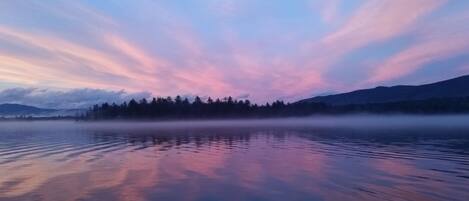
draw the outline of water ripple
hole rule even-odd
[[[7,200],[126,200],[203,200],[390,200],[449,200],[462,201],[469,196],[467,185],[469,181],[469,131],[433,130],[365,130],[296,128],[197,128],[191,129],[169,128],[158,130],[136,128],[116,129],[77,126],[67,122],[65,127],[54,129],[32,128],[0,131],[0,201]],[[180,189],[190,189],[182,193]]]

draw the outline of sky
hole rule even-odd
[[[277,100],[293,101],[317,95],[345,92],[357,89],[404,84],[415,85],[433,82],[469,74],[469,1],[461,0],[275,0],[176,0],[166,1],[130,0],[108,1],[83,0],[71,1],[2,0],[0,4],[0,102],[28,103],[35,106],[79,107],[102,101],[120,101],[130,98],[183,95],[188,97],[199,96],[247,98],[258,103]]]

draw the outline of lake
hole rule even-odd
[[[469,116],[421,117],[417,116],[361,117],[341,117],[314,117],[306,119],[245,120],[229,121],[161,122],[98,122],[94,123],[62,121],[0,122],[0,201],[20,200],[53,201],[80,200],[115,200],[132,201],[155,200],[205,200],[209,201],[236,200],[254,201],[273,200],[343,201],[383,200],[436,201],[444,200],[465,201],[469,198]]]

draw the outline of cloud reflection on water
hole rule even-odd
[[[370,129],[346,126],[333,128],[329,126],[323,127],[308,126],[298,123],[290,127],[283,125],[270,127],[264,123],[260,126],[249,126],[241,127],[237,124],[207,127],[201,126],[155,127],[153,123],[143,123],[127,124],[106,123],[104,125],[68,122],[20,122],[10,123],[2,122],[0,134],[0,200],[173,200],[344,200],[374,200],[379,199],[402,200],[461,200],[469,195],[464,189],[469,179],[469,162],[466,157],[469,152],[469,131],[460,126],[425,129],[419,125],[415,128],[403,127],[374,127]],[[339,119],[335,122],[347,122]]]

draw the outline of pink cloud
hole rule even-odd
[[[102,53],[92,48],[66,41],[60,38],[55,38],[47,36],[42,36],[38,34],[33,34],[15,30],[4,26],[0,28],[0,34],[8,35],[8,36],[16,38],[16,40],[26,42],[33,46],[36,46],[43,49],[47,50],[51,52],[60,53],[66,56],[72,56],[97,64],[95,68],[99,71],[103,71],[107,70],[122,75],[127,75],[127,73],[132,74],[127,69],[109,58],[109,56]],[[103,66],[107,69],[99,68]]]
[[[433,61],[449,57],[469,48],[468,37],[462,37],[460,38],[452,37],[445,40],[432,40],[418,43],[394,56],[386,61],[375,69],[368,81],[372,83],[377,83],[394,79],[410,74],[423,67],[423,65],[428,64]]]
[[[369,83],[377,83],[395,79],[404,76],[411,74],[420,69],[426,64],[428,64],[434,61],[442,60],[469,50],[469,46],[468,27],[457,25],[461,22],[469,19],[469,15],[457,15],[452,17],[448,17],[430,24],[426,24],[416,28],[420,31],[417,33],[418,41],[410,46],[410,47],[398,53],[382,63],[375,70],[371,72],[371,76],[368,80]]]
[[[304,85],[297,88],[298,92],[305,94],[309,91],[313,90],[312,86],[322,83],[328,83],[327,85],[323,84],[321,87],[327,86],[331,90],[344,90],[344,85],[339,82],[331,80],[324,80],[320,82],[308,82],[308,76],[314,75],[319,81],[324,73],[332,69],[334,64],[341,60],[343,56],[357,49],[376,42],[385,41],[410,32],[418,22],[418,20],[427,15],[444,4],[446,0],[418,0],[414,1],[398,0],[372,0],[366,2],[358,8],[346,22],[335,31],[326,35],[320,41],[312,41],[303,52],[311,58],[306,60],[306,68],[295,71],[304,76]],[[345,86],[345,88],[350,88],[350,86]]]
[[[29,81],[38,83],[47,80],[55,80],[65,86],[72,87],[77,85],[81,86],[92,87],[119,89],[125,88],[134,91],[138,91],[149,86],[153,86],[149,90],[154,90],[153,87],[157,86],[155,77],[144,71],[146,66],[130,65],[124,61],[117,55],[108,50],[100,49],[96,47],[89,47],[85,45],[65,40],[58,37],[45,36],[40,34],[29,33],[2,26],[0,28],[0,35],[6,35],[18,41],[26,43],[31,47],[35,47],[49,53],[54,56],[54,60],[22,57],[18,55],[10,56],[9,66],[3,66],[11,70],[24,77],[35,74],[39,76],[30,77]],[[120,43],[118,47],[122,51],[127,51],[126,53],[146,65],[150,65],[152,61],[143,53],[125,43]],[[86,77],[78,75],[75,73],[80,68],[85,68],[85,65],[90,70],[96,73],[95,77],[89,77],[93,75],[89,73]],[[107,78],[117,77],[125,79],[128,81],[124,87],[121,83],[113,82]],[[106,76],[99,78],[98,74]],[[5,62],[6,57],[2,58]],[[12,62],[14,60],[18,62]]]
[[[159,58],[155,55],[149,56],[145,51],[138,47],[133,44],[127,40],[117,35],[113,34],[108,34],[103,37],[109,45],[135,61],[140,65],[134,66],[139,70],[144,73],[151,73],[159,67],[164,65],[168,65],[166,61],[161,58]]]
[[[338,0],[328,0],[322,1],[314,0],[310,2],[315,12],[319,11],[323,21],[328,24],[333,24],[337,19],[340,16],[339,7],[342,1]]]
[[[371,0],[366,3],[358,9],[358,10],[340,29],[324,38],[323,41],[324,45],[332,48],[339,52],[344,51],[349,51],[353,49],[361,47],[367,44],[392,38],[409,30],[415,24],[418,19],[434,10],[443,4],[446,0],[416,0],[412,1],[402,0]]]
[[[148,44],[138,43],[134,35],[125,29],[132,27],[127,21],[113,18],[81,4],[69,6],[65,4],[53,5],[38,4],[41,10],[51,11],[51,16],[59,17],[72,25],[94,30],[85,33],[89,40],[75,40],[68,33],[37,29],[23,29],[5,24],[0,26],[0,39],[19,46],[44,52],[49,58],[36,57],[29,55],[16,54],[7,49],[0,52],[2,68],[0,77],[9,82],[48,86],[105,88],[115,90],[124,89],[132,92],[145,90],[161,96],[181,94],[194,94],[202,96],[234,96],[245,94],[258,103],[284,97],[293,101],[301,97],[308,97],[313,93],[325,89],[338,91],[355,87],[350,85],[345,85],[339,80],[328,80],[326,75],[347,55],[360,48],[378,42],[386,41],[405,34],[409,35],[417,31],[423,19],[444,4],[446,0],[375,0],[365,1],[343,24],[335,23],[341,15],[339,8],[340,0],[313,2],[328,27],[333,20],[335,30],[321,38],[311,39],[307,42],[294,36],[284,43],[271,40],[262,40],[262,45],[245,39],[246,35],[226,20],[219,20],[214,23],[219,33],[212,33],[216,39],[208,43],[197,25],[186,15],[177,15],[155,2],[144,2],[145,8],[133,8],[142,11],[135,19],[138,23],[147,23],[149,27],[156,25],[146,19],[158,19],[158,28],[148,28],[149,32],[158,31],[158,36],[165,40],[160,46],[150,39]],[[444,38],[439,37],[437,42],[418,41],[418,45],[395,55],[372,72],[371,78],[362,78],[371,82],[396,78],[413,72],[421,66],[434,60],[464,50],[461,44],[464,38],[450,40],[448,47],[444,47]],[[246,2],[222,2],[212,1],[208,7],[215,10],[210,16],[226,12],[235,19]],[[280,50],[284,44],[288,45],[292,52],[276,53],[271,48]],[[164,55],[157,54],[158,51],[164,51]],[[463,22],[451,25],[456,27]],[[273,37],[280,40],[284,37]],[[263,22],[269,24],[274,22]]]

